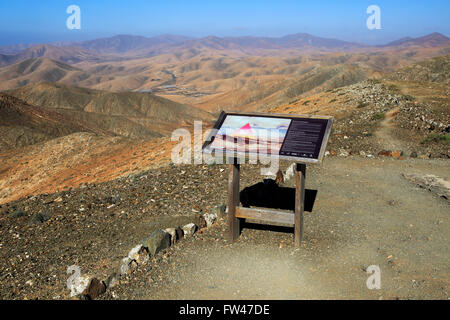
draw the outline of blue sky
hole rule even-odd
[[[276,36],[304,32],[314,35],[364,43],[375,44],[385,43],[406,36],[418,37],[433,32],[440,32],[450,37],[450,0],[409,1],[397,0],[324,1],[280,0],[276,1],[254,0],[199,1],[191,0],[178,1],[98,0],[42,0],[38,1],[22,0],[0,0],[0,46],[18,43],[49,43],[57,41],[76,41],[123,34],[150,36],[168,33],[200,37],[209,35],[226,36],[252,35],[257,36]],[[81,30],[67,30],[66,25],[67,15],[66,8],[73,3],[81,8]],[[367,7],[374,4],[381,8],[381,30],[368,30],[366,26],[368,15],[366,11]]]

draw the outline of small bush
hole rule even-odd
[[[331,103],[338,101],[337,100],[337,99],[333,99],[328,102]]]
[[[372,119],[375,120],[380,120],[385,118],[385,114],[381,113],[376,113],[373,117]]]
[[[46,212],[41,212],[34,215],[31,220],[31,223],[36,224],[43,223],[51,219],[51,213],[44,211]]]
[[[450,134],[440,134],[435,133],[428,135],[422,142],[422,144],[435,143],[437,143],[450,144]]]
[[[390,90],[394,92],[398,92],[399,90],[399,89],[396,85],[392,84],[387,88]]]
[[[368,103],[366,102],[360,101],[358,104],[357,108],[363,108],[368,106]]]
[[[24,217],[22,216],[27,216],[26,212],[24,210],[18,209],[14,211],[11,215],[11,217],[15,218]]]

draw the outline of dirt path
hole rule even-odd
[[[420,160],[410,159],[402,161],[391,159],[373,160],[357,158],[339,159],[326,159],[322,167],[309,167],[307,174],[307,189],[317,189],[318,193],[313,211],[306,214],[304,244],[299,248],[293,247],[291,230],[276,228],[272,230],[245,228],[238,242],[230,244],[226,241],[226,223],[222,221],[206,232],[181,242],[167,253],[124,279],[120,285],[110,290],[103,298],[108,299],[332,299],[448,299],[450,286],[449,251],[450,227],[448,202],[426,190],[418,188],[402,177],[400,173],[430,173],[449,180],[448,160]],[[381,274],[381,290],[369,290],[365,284],[369,275],[365,270],[372,265],[380,266]]]
[[[377,141],[384,150],[395,151],[399,150],[406,151],[410,151],[406,144],[400,140],[396,138],[393,132],[395,128],[393,121],[400,110],[400,108],[398,107],[388,111],[385,115],[385,117],[380,123],[379,129],[375,132],[375,136],[378,141]]]

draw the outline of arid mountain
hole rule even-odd
[[[31,47],[36,44],[13,44],[15,45],[0,46],[0,54],[9,55],[13,55],[23,51]]]
[[[79,77],[83,74],[82,70],[64,63],[46,58],[36,58],[28,59],[0,69],[0,79],[1,83],[0,88],[4,90],[18,87],[33,83],[45,81],[51,82],[62,81],[70,77],[70,76]]]
[[[449,84],[450,82],[450,55],[446,55],[437,57],[414,64],[398,70],[390,75],[389,78],[393,80],[407,81],[422,82],[439,82]]]
[[[299,33],[280,37],[256,37],[252,36],[230,37],[225,37],[209,36],[201,38],[194,38],[172,35],[165,35],[149,38],[140,36],[124,35],[120,35],[109,38],[104,38],[70,44],[96,53],[121,54],[133,55],[134,52],[136,56],[146,57],[188,49],[193,50],[199,50],[210,49],[220,51],[231,51],[240,52],[244,54],[264,54],[264,51],[281,50],[294,50],[306,52],[326,52],[347,51],[357,49],[363,49],[368,50],[377,48],[372,46],[328,38],[319,37],[304,33]],[[433,33],[422,37],[414,38],[403,38],[379,47],[401,47],[405,48],[410,46],[435,47],[447,45],[450,43],[450,39],[443,35],[438,33]]]
[[[41,83],[23,87],[7,93],[30,103],[43,106],[85,121],[94,122],[101,126],[105,126],[110,130],[125,136],[136,136],[141,137],[158,136],[169,133],[175,128],[192,124],[194,120],[213,120],[210,114],[192,107],[177,103],[164,98],[145,93],[129,92],[114,93],[53,83]],[[139,134],[135,133],[136,128],[150,130],[149,134],[143,132]],[[121,130],[128,133],[120,133]]]
[[[32,103],[46,106],[46,108],[71,109],[88,112],[98,113],[112,116],[119,115],[133,117],[151,117],[158,120],[167,121],[178,121],[181,117],[187,120],[198,119],[208,117],[208,113],[150,94],[131,92],[126,92],[116,93],[77,87],[54,83],[41,83],[34,85],[30,85],[14,90],[8,92],[10,94]]]
[[[446,36],[436,32],[422,37],[414,38],[408,37],[404,38],[394,41],[380,47],[404,47],[402,48],[411,47],[419,47],[423,48],[432,47],[438,47],[443,46],[450,45],[450,38],[446,37]]]
[[[159,48],[173,46],[184,42],[191,39],[190,37],[179,36],[175,35],[163,35],[150,38],[141,36],[125,35],[118,35],[110,38],[104,38],[75,43],[71,44],[74,46],[80,47],[86,50],[97,53],[106,54],[124,54],[130,52],[147,52]]]
[[[105,135],[112,135],[112,134],[99,128],[76,120],[69,116],[44,108],[29,104],[17,98],[4,94],[0,94],[0,150],[4,151],[12,148],[19,147],[49,140],[76,132],[87,132]]]
[[[103,60],[98,56],[83,49],[76,47],[58,47],[51,45],[43,44],[45,45],[38,45],[30,47],[19,53],[10,55],[0,54],[0,66],[5,66],[28,59],[44,57],[45,58],[51,59],[70,64],[74,64],[83,61],[99,62]]]
[[[314,52],[346,52],[358,50],[372,51],[381,48],[389,49],[396,48],[422,47],[423,48],[445,46],[450,45],[450,39],[442,34],[434,33],[422,37],[414,38],[406,37],[384,45],[372,46],[339,40],[314,36],[306,33],[299,33],[280,37],[255,37],[251,36],[231,37],[221,37],[211,36],[200,38],[195,38],[176,35],[162,35],[154,37],[148,37],[128,35],[119,35],[108,38],[103,38],[79,42],[64,42],[52,44],[30,45],[16,45],[0,47],[0,66],[12,64],[26,59],[44,57],[71,64],[86,61],[96,62],[134,58],[146,58],[169,53],[180,53],[187,50],[193,53],[203,50],[212,50],[216,52],[223,52],[227,55],[231,54],[240,56],[253,55],[278,55],[282,52],[287,53],[293,50],[297,53]]]
[[[41,82],[57,82],[67,85],[117,92],[133,91],[155,94],[183,104],[189,104],[207,111],[230,110],[256,110],[271,105],[289,102],[294,96],[294,91],[300,92],[304,95],[322,90],[327,90],[354,83],[367,78],[380,76],[385,73],[442,53],[447,47],[432,47],[428,48],[412,47],[375,48],[359,49],[353,52],[327,52],[315,53],[301,52],[296,49],[278,49],[282,47],[296,46],[303,47],[309,43],[331,47],[342,46],[342,42],[329,42],[320,39],[301,34],[282,38],[225,38],[209,37],[202,40],[189,40],[183,42],[175,52],[154,55],[148,58],[132,58],[125,53],[120,61],[100,63],[85,61],[70,65],[43,59],[36,61],[25,61],[0,69],[0,90],[14,89],[29,84]],[[119,43],[105,41],[105,50],[123,50],[117,48],[145,48],[146,39],[121,36],[116,39]],[[253,48],[272,47],[260,56]],[[190,46],[181,47],[193,41],[197,41],[198,48]]]
[[[304,33],[300,33],[277,38],[265,37],[226,37],[222,38],[213,36],[209,36],[204,38],[189,40],[183,43],[181,47],[185,49],[193,49],[200,50],[205,48],[223,51],[230,50],[239,51],[246,54],[262,54],[266,50],[284,50],[293,49],[303,51],[342,51],[366,47],[368,46],[334,39],[323,38]]]

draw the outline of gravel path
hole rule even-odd
[[[411,152],[404,142],[396,138],[393,132],[395,130],[393,122],[396,116],[400,109],[401,108],[397,107],[388,111],[385,116],[385,120],[381,121],[378,130],[375,131],[375,136],[378,140],[380,145],[382,146],[384,150],[388,150],[395,151],[399,150],[403,151],[408,154]]]
[[[204,233],[183,241],[123,280],[121,284],[106,293],[103,299],[335,299],[448,299],[450,276],[449,261],[450,225],[448,217],[449,203],[426,190],[418,188],[402,177],[401,173],[411,172],[432,173],[449,181],[448,160],[372,160],[357,158],[337,159],[326,159],[322,167],[308,167],[306,188],[319,190],[313,212],[306,214],[304,244],[299,248],[294,248],[290,229],[276,228],[269,230],[262,228],[245,228],[239,240],[231,245],[226,240],[226,223],[222,221]],[[369,290],[365,284],[369,275],[365,270],[372,265],[380,266],[381,273],[381,290]]]

